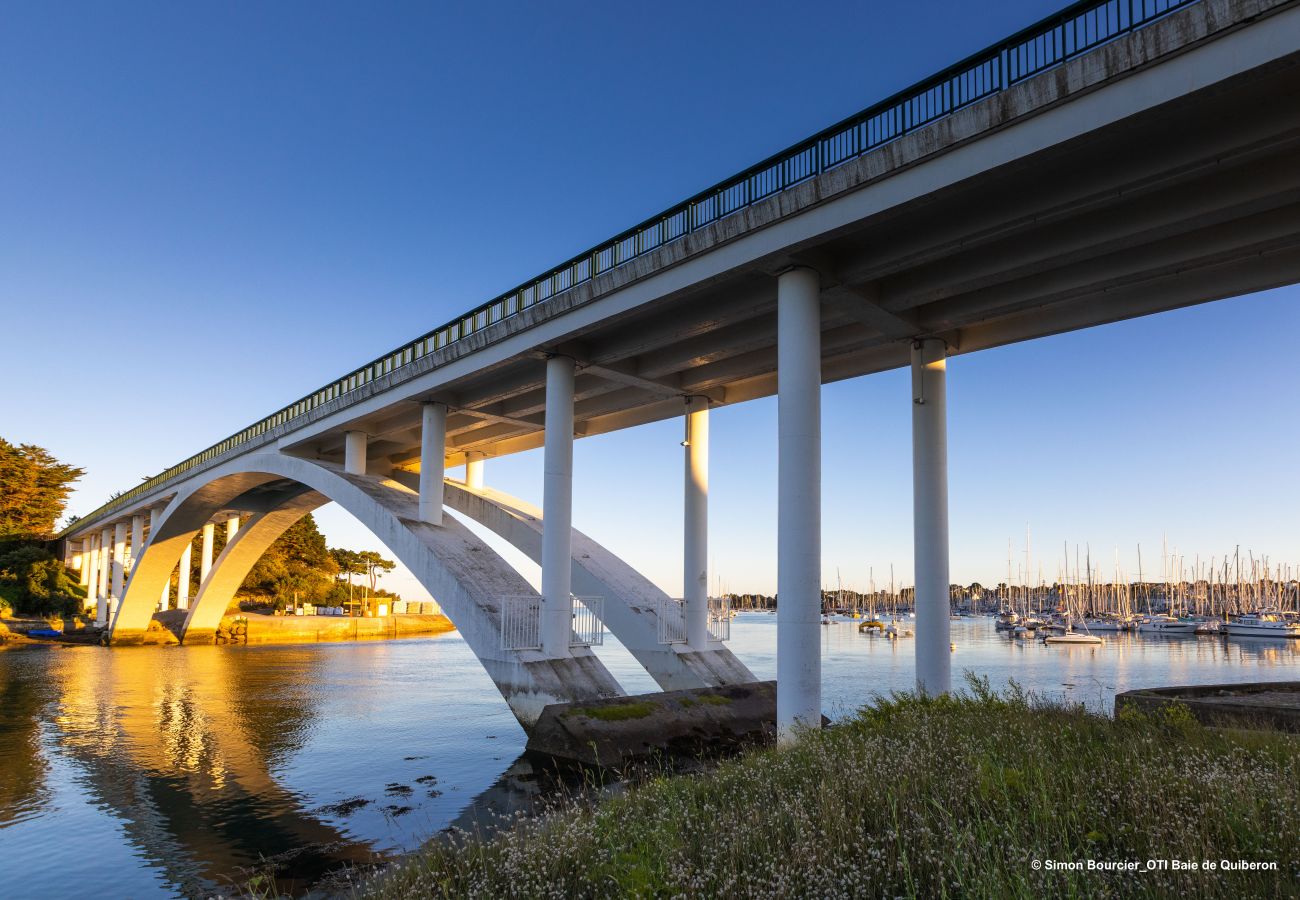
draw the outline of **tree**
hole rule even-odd
[[[295,598],[305,602],[314,603],[324,600],[328,595],[338,572],[338,567],[313,517],[309,513],[285,531],[267,550],[249,572],[240,590],[242,595],[264,598],[278,607],[285,605],[287,600]]]
[[[42,547],[31,543],[10,544],[0,551],[0,608],[8,607],[23,612],[40,615],[72,615],[81,608],[86,590],[78,585],[75,578],[62,562]]]
[[[377,589],[377,579],[381,573],[385,573],[391,571],[396,567],[396,563],[383,557],[375,551],[361,551],[358,555],[368,578],[370,593],[375,593]]]
[[[349,588],[348,593],[350,602],[352,596],[353,576],[366,574],[366,567],[359,552],[341,548],[330,548],[329,553],[336,565],[340,574],[346,576]]]
[[[47,538],[52,535],[56,521],[62,513],[74,482],[85,473],[81,468],[61,463],[45,449],[31,444],[15,445],[0,437],[0,538]]]

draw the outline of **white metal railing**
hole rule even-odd
[[[708,628],[710,640],[719,642],[729,640],[730,636],[731,614],[729,598],[709,598],[709,605]]]
[[[657,610],[658,628],[658,643],[665,644],[686,643],[687,635],[683,601],[667,597],[661,597]]]
[[[570,647],[586,647],[603,645],[604,629],[603,619],[604,597],[574,597],[572,608],[572,626],[570,640]]]
[[[533,595],[505,596],[501,602],[501,624],[500,645],[503,650],[542,650],[541,618],[544,607],[544,599]],[[572,597],[570,647],[603,646],[604,628],[603,620],[604,602],[602,597]]]
[[[501,602],[501,650],[541,650],[541,636],[540,621],[542,602],[540,597],[527,595],[504,597]]]
[[[657,611],[658,625],[658,642],[662,644],[687,643],[688,637],[684,601],[665,597],[660,600]],[[727,641],[730,637],[730,602],[728,598],[709,598],[709,607],[707,624],[710,641]]]

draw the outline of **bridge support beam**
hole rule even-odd
[[[212,567],[214,552],[215,523],[209,522],[203,526],[200,562],[200,577],[199,581],[200,587],[207,578]]]
[[[345,440],[345,457],[344,470],[347,474],[360,475],[366,474],[367,464],[367,436],[364,432],[356,431],[347,431],[344,436]]]
[[[821,722],[820,599],[820,489],[821,424],[820,407],[820,277],[813,269],[793,268],[778,277],[778,623],[777,656],[778,675],[777,742],[790,743],[798,728],[818,728]]]
[[[88,535],[81,540],[79,555],[80,562],[79,569],[79,582],[80,586],[88,588],[90,580],[90,574],[92,546],[92,537]],[[88,589],[87,598],[89,599],[91,595]]]
[[[911,354],[914,509],[914,542],[916,626],[916,681],[918,691],[933,695],[950,691],[950,623],[946,424],[946,347],[940,339],[925,339],[913,342]]]
[[[156,506],[150,508],[149,535],[148,539],[151,544],[157,535],[161,516],[163,511],[163,507]],[[164,582],[162,589],[158,607],[159,611],[164,611],[168,609],[170,594],[170,582]]]
[[[549,657],[568,657],[572,616],[571,580],[572,476],[574,417],[574,361],[568,357],[552,356],[546,362],[543,519],[541,640],[543,652]]]
[[[190,580],[192,573],[192,542],[183,549],[178,566],[177,609],[189,609]]]
[[[467,487],[474,490],[482,490],[484,482],[484,464],[485,454],[481,451],[466,451],[465,482]]]
[[[126,547],[127,530],[125,521],[114,522],[111,567],[111,584],[107,616],[111,620],[124,595],[125,579]]]
[[[693,395],[686,400],[684,519],[683,574],[683,602],[688,646],[694,650],[707,650],[709,642],[708,621],[708,568],[707,564],[708,514],[707,510],[709,433],[708,398]]]
[[[439,402],[427,402],[422,404],[421,459],[419,481],[419,517],[422,522],[441,526],[443,518],[447,406]]]
[[[144,515],[134,515],[132,518],[131,540],[129,557],[130,563],[130,568],[133,569],[136,561],[142,556],[144,536]]]

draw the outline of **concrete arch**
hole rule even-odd
[[[752,682],[757,680],[751,671],[721,642],[705,650],[694,650],[683,644],[660,644],[658,614],[668,595],[608,549],[580,531],[573,529],[572,583],[575,594],[604,597],[604,616],[607,627],[646,669],[664,691]],[[542,510],[518,498],[493,489],[470,487],[458,481],[446,480],[444,490],[444,504],[487,527],[537,563],[541,562]],[[406,482],[406,472],[393,476]]]
[[[415,492],[377,476],[346,474],[335,464],[272,453],[250,454],[213,469],[202,482],[181,491],[162,514],[155,535],[134,567],[110,634],[114,644],[140,643],[161,591],[191,538],[213,515],[224,509],[251,510],[266,517],[244,552],[232,541],[231,553],[252,554],[255,543],[273,532],[272,516],[287,529],[296,504],[299,517],[315,499],[308,491],[338,503],[371,530],[440,602],[525,728],[531,727],[547,704],[622,695],[624,690],[588,648],[574,648],[568,656],[548,657],[539,651],[502,650],[500,643],[500,601],[507,596],[538,595],[514,569],[464,526],[452,519],[438,527],[419,521]],[[233,565],[227,577],[233,578],[238,567]]]

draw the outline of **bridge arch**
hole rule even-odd
[[[439,527],[419,521],[416,494],[380,476],[345,474],[337,464],[270,453],[247,454],[213,470],[184,488],[163,511],[152,539],[135,565],[113,624],[110,639],[115,644],[141,643],[161,591],[193,536],[213,515],[224,509],[253,510],[246,545],[236,533],[227,562],[236,563],[248,559],[263,540],[269,546],[275,535],[327,499],[338,503],[371,530],[439,601],[523,725],[529,728],[547,704],[595,699],[625,693],[614,678],[587,647],[573,648],[568,655],[548,657],[540,651],[503,649],[500,644],[500,598],[536,594],[525,579],[465,526],[449,518]],[[208,617],[220,594],[213,574],[225,565],[212,569],[199,594],[212,587],[202,615]],[[221,584],[236,577],[240,565],[232,563]],[[199,611],[197,602],[189,624],[199,624]]]

